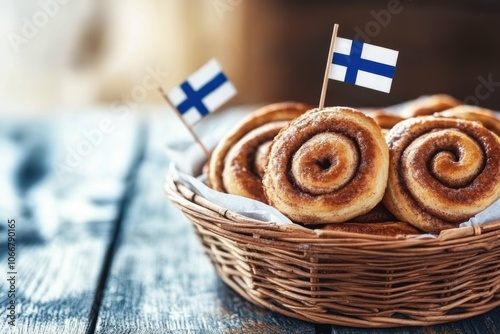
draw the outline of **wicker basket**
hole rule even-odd
[[[312,230],[301,226],[265,224],[229,211],[216,205],[197,195],[178,182],[169,173],[165,188],[169,199],[184,213],[193,224],[198,237],[221,279],[250,302],[291,317],[311,322],[358,327],[373,327],[424,326],[459,320],[484,313],[500,305],[500,220],[483,225],[445,230],[435,239],[411,239],[375,236],[323,230]]]

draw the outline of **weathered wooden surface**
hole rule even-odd
[[[22,120],[2,119],[0,123],[0,143],[2,150],[3,167],[9,166],[9,170],[4,169],[0,198],[5,198],[4,194],[9,196],[9,202],[2,201],[0,232],[0,260],[2,271],[2,279],[0,285],[0,305],[4,311],[8,302],[6,279],[7,262],[6,251],[6,217],[16,219],[16,320],[14,328],[7,323],[6,312],[2,311],[0,333],[85,333],[89,324],[89,315],[95,313],[94,300],[108,246],[111,241],[116,220],[125,191],[127,179],[136,154],[134,147],[137,140],[137,127],[132,120],[122,120],[107,113],[91,112],[86,114],[58,115],[50,118]],[[67,146],[74,149],[88,139],[85,135],[98,127],[102,119],[113,120],[114,131],[101,138],[95,132],[94,145],[86,147],[89,151],[86,157],[75,157],[74,164],[62,173],[57,174],[54,168],[58,163],[66,164]],[[114,163],[109,163],[110,156],[114,156]]]
[[[43,244],[30,246],[18,244],[18,272],[16,284],[17,313],[18,317],[15,329],[8,325],[3,313],[0,332],[25,333],[84,333],[88,325],[88,316],[91,311],[96,287],[109,235],[110,223],[100,222],[101,226],[94,226],[94,235],[89,235],[85,230],[68,228],[68,232],[79,236],[78,240],[69,240],[65,237],[55,239],[48,245]],[[1,305],[6,305],[6,294],[2,291]],[[6,258],[2,255],[0,262],[6,264]]]

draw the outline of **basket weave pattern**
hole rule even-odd
[[[228,211],[193,193],[169,175],[165,189],[168,197],[191,221],[200,240],[221,279],[246,299],[265,308],[305,321],[359,327],[425,326],[459,320],[487,312],[500,304],[500,220],[483,225],[443,231],[437,239],[409,239],[310,229],[299,226],[280,226],[272,223],[266,224]]]

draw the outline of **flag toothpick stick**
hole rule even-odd
[[[182,116],[177,112],[175,107],[171,101],[168,98],[168,97],[160,85],[159,90],[167,103],[182,122],[188,130],[198,145],[200,146],[207,158],[210,158],[210,154],[209,150],[205,147],[200,139],[192,129],[186,122]]]
[[[335,44],[335,40],[337,36],[339,26],[338,24],[334,24],[330,47],[328,56],[327,61],[326,67],[323,84],[321,94],[319,105],[320,109],[324,108],[325,99],[326,95],[327,87],[329,79],[330,68],[331,66],[333,55]]]

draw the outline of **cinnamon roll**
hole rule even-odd
[[[268,148],[275,135],[291,120],[312,108],[308,105],[292,102],[285,102],[265,106],[257,110],[246,117],[230,132],[221,140],[214,150],[209,162],[208,179],[209,185],[214,189],[219,191],[243,196],[261,201],[267,202],[263,193],[261,180],[264,170]]]
[[[405,105],[401,111],[401,115],[405,118],[420,116],[431,115],[436,112],[442,111],[462,104],[461,102],[451,96],[444,94],[434,94],[436,95],[427,96],[419,98]]]
[[[493,134],[479,123],[466,120],[426,116],[406,120],[395,126],[389,133],[387,137],[390,155],[388,186],[382,203],[399,219],[410,223],[426,232],[438,232],[444,229],[455,227],[489,206],[500,197],[500,143]]]
[[[314,109],[295,119],[275,137],[271,146],[263,182],[265,194],[270,204],[275,207],[295,222],[306,224],[333,223],[346,221],[369,211],[379,203],[385,190],[388,170],[388,148],[380,128],[373,119],[354,109],[343,107],[334,107],[323,109]]]
[[[462,105],[441,112],[435,113],[434,116],[441,117],[448,117],[464,119],[472,121],[478,121],[482,123],[485,127],[494,133],[498,136],[500,136],[500,120],[496,117],[495,113],[490,110],[474,106],[466,105]]]

